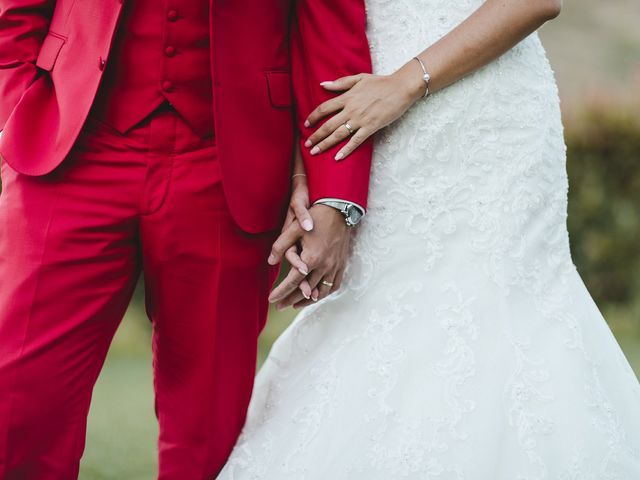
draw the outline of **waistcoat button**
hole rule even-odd
[[[170,81],[166,80],[162,82],[162,88],[163,90],[168,92],[172,90],[173,88],[173,83]]]
[[[169,57],[173,57],[176,53],[176,49],[172,46],[167,46],[165,49],[165,54]]]
[[[173,21],[177,20],[178,16],[178,14],[177,10],[173,9],[172,9],[167,12],[167,19],[171,21]]]

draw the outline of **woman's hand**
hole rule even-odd
[[[467,19],[417,56],[426,64],[430,78],[429,89],[432,93],[440,90],[482,67],[507,51],[546,22],[560,14],[562,0],[487,0]],[[399,118],[427,90],[419,63],[412,59],[391,76],[357,75],[322,84],[327,90],[345,93],[322,104],[308,117],[306,126],[311,127],[328,115],[334,115],[309,138],[305,146],[312,149],[311,153],[316,154],[331,148],[353,134],[348,144],[337,153],[336,160],[344,159],[370,136]]]
[[[315,125],[323,118],[329,115],[334,115],[308,138],[305,144],[306,148],[312,148],[310,153],[314,155],[327,150],[351,136],[350,140],[336,155],[335,160],[343,160],[369,137],[401,117],[415,101],[423,96],[426,87],[419,64],[414,61],[409,63],[392,75],[386,76],[363,74],[341,78],[332,82],[323,82],[322,86],[328,90],[337,92],[344,91],[341,95],[325,102],[316,108],[308,117],[305,126],[310,127]]]
[[[296,146],[294,165],[294,171],[291,181],[291,194],[288,209],[281,233],[288,231],[294,222],[300,225],[304,231],[309,232],[313,230],[314,226],[313,219],[309,211],[310,205],[308,186],[300,149]],[[295,269],[301,277],[299,287],[300,291],[305,299],[316,298],[318,294],[318,289],[311,289],[309,283],[305,278],[309,273],[309,268],[305,262],[301,259],[300,254],[299,246],[297,242],[289,245],[284,254],[293,269]]]
[[[313,220],[309,212],[310,203],[306,177],[305,173],[298,173],[293,175],[291,183],[291,194],[287,213],[284,225],[283,230],[287,228],[290,224],[297,220],[306,232],[313,230]]]

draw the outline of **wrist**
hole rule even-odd
[[[412,59],[412,60],[399,69],[391,75],[398,81],[399,90],[405,93],[412,103],[414,103],[425,96],[426,84],[423,78],[423,73],[418,62]]]
[[[292,176],[291,180],[292,184],[294,187],[300,185],[306,185],[307,183],[307,177],[305,173],[294,173]]]
[[[326,205],[317,203],[313,203],[310,208],[310,211],[317,211],[318,215],[325,216],[332,219],[332,223],[334,222],[344,226],[345,230],[348,228],[344,220],[344,216],[336,209]]]
[[[321,205],[333,209],[341,215],[346,225],[350,227],[354,227],[359,224],[365,214],[364,210],[361,206],[354,203],[338,199],[325,198],[314,201],[314,205]]]

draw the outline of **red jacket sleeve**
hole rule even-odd
[[[360,73],[370,73],[372,68],[369,46],[366,34],[366,16],[364,0],[294,0],[296,4],[292,34],[292,80],[297,106],[297,120],[310,193],[311,203],[320,198],[337,198],[354,202],[366,208],[372,153],[372,140],[368,141],[343,161],[336,162],[333,157],[345,142],[331,150],[312,157],[302,144],[318,127],[307,129],[303,124],[308,115],[320,104],[333,96],[320,86],[320,82]]]
[[[35,80],[37,73],[35,62],[48,29],[55,5],[55,0],[0,0],[0,130],[4,129],[4,125],[14,108],[29,85]]]

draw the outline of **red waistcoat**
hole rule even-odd
[[[299,133],[301,144],[314,130],[304,127],[304,119],[317,105],[334,96],[321,87],[320,82],[371,70],[371,59],[365,31],[365,8],[363,0],[201,0],[209,9],[205,19],[209,24],[212,101],[206,108],[214,110],[216,142],[225,194],[231,213],[241,228],[249,232],[259,232],[279,228],[288,203],[294,135]],[[117,54],[113,41],[115,32],[120,30],[124,3],[137,3],[142,0],[0,0],[0,128],[4,129],[0,142],[0,156],[16,171],[29,175],[44,175],[56,168],[69,154],[84,124],[104,75]],[[333,158],[339,146],[314,157],[303,148],[311,201],[321,198],[341,198],[366,206],[372,143],[368,141],[345,161],[336,162]],[[187,0],[156,0],[169,3],[179,14],[189,8]],[[163,34],[173,34],[181,19],[169,25],[162,22]],[[179,56],[163,59],[164,68],[169,68]],[[131,62],[148,62],[138,54]],[[178,71],[161,70],[177,75]]]
[[[122,15],[114,41],[111,53],[94,106],[93,115],[98,116],[121,132],[125,132],[143,119],[167,99],[198,134],[209,137],[213,132],[213,123],[209,23],[209,2],[205,0],[135,0],[124,4]]]

